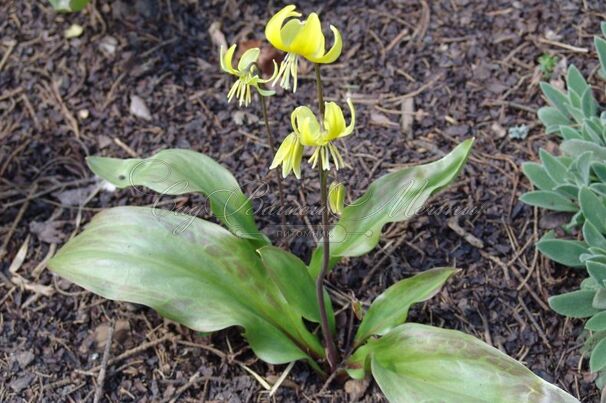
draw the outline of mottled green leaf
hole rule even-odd
[[[383,337],[368,343],[367,354],[373,376],[389,401],[393,403],[442,402],[536,402],[567,403],[578,402],[574,397],[542,379],[518,362],[478,339],[458,331],[442,329],[425,325],[408,323],[395,328]]]
[[[261,258],[270,275],[290,305],[297,310],[308,320],[318,323],[320,322],[320,311],[316,296],[316,288],[315,283],[303,261],[293,254],[273,246],[266,246],[257,250]],[[334,315],[330,299],[326,293],[325,300],[329,321],[333,330],[335,326]]]
[[[435,268],[415,275],[415,276],[399,281],[390,287],[375,299],[366,313],[357,331],[354,341],[355,346],[359,345],[372,335],[383,335],[393,328],[405,322],[409,308],[413,304],[427,300],[439,292],[445,282],[458,269],[452,268]]]
[[[550,307],[556,312],[562,315],[575,318],[581,318],[590,317],[601,311],[594,308],[592,304],[596,292],[592,290],[578,290],[550,297],[548,301]]]
[[[365,194],[344,209],[339,220],[330,232],[330,248],[331,262],[334,266],[339,257],[363,255],[373,249],[379,241],[382,228],[386,223],[404,221],[414,216],[430,197],[443,189],[455,179],[464,165],[471,150],[473,139],[465,141],[444,157],[437,161],[427,164],[403,168],[383,176],[371,184]],[[315,278],[320,271],[321,266],[322,246],[315,249],[310,268],[311,272]]]
[[[49,263],[50,270],[105,298],[143,304],[151,307],[164,316],[200,332],[216,331],[233,325],[245,328],[245,335],[255,353],[263,360],[277,364],[305,358],[324,356],[323,349],[316,337],[307,330],[299,313],[284,297],[265,268],[251,243],[237,237],[218,225],[190,216],[173,214],[165,210],[138,207],[120,207],[106,210],[94,217],[85,231],[68,242]]]
[[[181,149],[167,149],[159,152],[150,158],[142,159],[123,159],[100,157],[87,157],[87,163],[93,172],[119,188],[125,188],[131,186],[144,186],[164,195],[177,195],[198,192],[209,198],[213,214],[235,234],[241,237],[257,241],[257,247],[268,243],[267,239],[257,228],[252,211],[252,206],[250,201],[242,192],[235,178],[225,167],[206,155],[189,150]]]
[[[74,12],[81,11],[91,0],[48,0],[56,11],[70,12]]]

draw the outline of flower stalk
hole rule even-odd
[[[319,169],[321,194],[322,224],[323,254],[322,269],[316,280],[316,296],[320,312],[321,328],[326,348],[328,365],[332,373],[336,370],[338,359],[338,353],[333,336],[329,326],[324,297],[324,281],[329,268],[330,254],[329,231],[328,198],[327,172],[324,168],[322,160],[318,165]],[[323,121],[325,106],[323,96],[323,90],[319,65],[315,64],[316,79],[317,85],[317,93],[321,117],[320,121]]]
[[[275,142],[273,137],[269,123],[267,103],[266,96],[260,95],[262,105],[263,117],[266,129],[269,144],[272,155],[276,154]],[[282,230],[285,234],[286,227],[285,206],[285,200],[283,187],[282,180],[278,171],[276,169],[275,175],[278,186],[279,197],[280,205],[280,214]]]

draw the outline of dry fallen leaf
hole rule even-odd
[[[414,97],[409,97],[402,100],[401,107],[401,127],[402,133],[406,135],[407,138],[412,138],[412,134],[413,124],[415,116],[414,105]]]
[[[65,30],[64,34],[65,38],[70,39],[79,37],[82,33],[83,33],[84,29],[81,25],[76,24],[72,24],[69,28]]]
[[[370,123],[373,124],[380,126],[391,127],[396,127],[399,125],[398,124],[392,121],[385,115],[379,112],[375,111],[371,111],[370,116]]]
[[[148,121],[152,119],[151,113],[148,108],[143,99],[136,95],[132,95],[131,98],[130,109],[130,113],[138,117]]]
[[[212,42],[218,47],[223,47],[224,49],[228,48],[227,42],[225,36],[221,30],[221,23],[218,21],[214,21],[210,26],[208,30]]]
[[[34,221],[30,223],[29,228],[30,232],[37,236],[40,241],[48,243],[61,243],[65,237],[63,230],[62,232],[63,222],[58,221],[51,220],[42,222]]]

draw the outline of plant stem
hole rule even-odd
[[[285,201],[282,180],[280,176],[279,170],[275,170],[276,179],[278,186],[280,206],[280,213],[282,230],[284,233],[285,238],[286,236],[286,228],[285,205]],[[268,111],[266,97],[260,95],[262,106],[263,114],[269,145],[272,153],[275,157],[276,152],[274,140],[270,127],[269,122],[268,115]]]
[[[338,354],[334,339],[329,326],[324,297],[324,281],[329,269],[330,254],[329,233],[329,218],[327,204],[328,193],[327,180],[327,173],[324,169],[321,158],[319,164],[321,196],[322,222],[323,256],[322,269],[316,280],[316,296],[320,311],[321,327],[324,341],[326,345],[328,363],[331,372],[335,371],[338,360]],[[321,116],[321,121],[323,121],[324,115],[324,106],[323,91],[320,72],[319,65],[315,63],[315,67],[317,86],[317,92],[319,105]]]

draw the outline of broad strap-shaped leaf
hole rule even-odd
[[[539,251],[555,262],[574,268],[584,268],[584,263],[581,259],[581,255],[588,253],[588,249],[585,242],[573,240],[553,239],[549,237],[543,237],[536,245]]]
[[[167,149],[159,152],[151,157],[144,159],[121,159],[101,157],[87,157],[87,163],[94,173],[119,188],[125,188],[131,186],[144,186],[164,195],[177,195],[196,192],[200,193],[209,199],[213,214],[233,233],[244,238],[256,240],[258,247],[268,243],[267,238],[257,229],[252,212],[252,206],[250,200],[245,196],[236,180],[228,170],[213,159],[201,153],[183,149]]]
[[[593,300],[597,291],[584,289],[586,290],[578,290],[555,296],[550,297],[548,300],[549,305],[553,310],[561,315],[576,318],[583,318],[590,317],[601,311],[593,307]]]
[[[561,126],[569,125],[571,123],[570,120],[555,107],[541,107],[537,112],[539,119],[544,125],[548,134],[558,132]]]
[[[606,279],[606,264],[598,261],[588,260],[586,263],[587,270],[590,275],[596,282],[600,287],[604,288]]]
[[[455,330],[448,330],[420,324],[409,323],[397,327],[379,339],[370,341],[361,352],[367,356],[353,355],[359,365],[361,358],[365,358],[365,366],[369,367],[375,380],[389,401],[393,403],[466,402],[567,403],[578,402],[575,398],[564,391],[542,379],[514,359],[474,337]]]
[[[459,145],[451,152],[439,160],[432,163],[404,168],[383,176],[371,184],[365,194],[344,209],[339,220],[330,232],[330,251],[331,263],[335,264],[340,257],[351,256],[359,256],[369,252],[378,244],[383,226],[388,223],[393,222],[404,221],[412,217],[426,202],[433,195],[445,188],[455,179],[467,160],[473,144],[473,139],[468,139]],[[321,269],[322,249],[320,245],[314,252],[310,266],[311,272],[315,278]]]
[[[313,322],[320,323],[320,312],[316,297],[316,289],[315,282],[312,278],[304,262],[291,253],[273,246],[267,246],[259,249],[258,250],[264,265],[289,304],[295,309],[297,309],[304,318]],[[325,293],[325,303],[330,326],[335,332],[335,321],[333,309],[329,295]]]
[[[56,11],[70,12],[74,12],[81,11],[91,0],[48,0]]]
[[[300,314],[286,300],[263,265],[253,246],[247,241],[237,237],[218,225],[191,216],[174,214],[168,211],[139,207],[120,207],[106,210],[96,216],[82,233],[68,242],[48,264],[51,270],[81,286],[106,298],[137,303],[150,306],[163,316],[198,331],[208,332],[239,325],[245,329],[245,335],[255,353],[262,359],[271,363],[282,363],[310,357],[322,357],[325,352],[316,337],[305,328]]]
[[[428,300],[439,292],[445,282],[458,269],[445,267],[431,269],[395,283],[375,299],[366,313],[357,331],[354,341],[354,346],[359,346],[372,335],[383,335],[393,328],[405,322],[410,306],[416,303]]]

